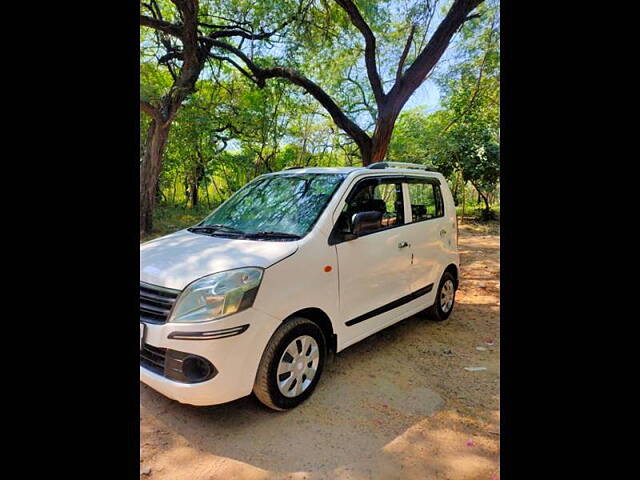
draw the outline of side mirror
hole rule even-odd
[[[352,220],[352,234],[357,237],[358,236],[371,231],[380,229],[383,213],[379,211],[365,211],[353,215]]]

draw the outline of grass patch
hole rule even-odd
[[[473,204],[467,204],[465,207],[465,218],[475,218],[479,219],[481,217],[481,213],[485,206],[481,205]],[[496,213],[498,220],[500,216],[500,205],[491,206],[491,210]],[[459,205],[456,208],[456,212],[459,219],[462,215],[462,207],[463,206]]]
[[[459,231],[469,233],[476,235],[500,235],[500,224],[499,220],[482,221],[474,218],[465,217],[465,220],[463,224],[458,223]]]
[[[188,208],[183,205],[176,205],[164,204],[157,207],[154,213],[154,227],[152,233],[141,238],[141,242],[148,241],[174,232],[194,225],[199,222],[212,212],[215,207],[209,207],[205,204],[199,205],[195,208]]]

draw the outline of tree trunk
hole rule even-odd
[[[485,207],[485,212],[487,212],[487,214],[490,210],[490,206],[489,201],[487,196],[483,194],[481,194],[482,200],[484,201]]]
[[[209,193],[209,183],[207,180],[206,176],[205,175],[204,182],[204,186],[206,195],[207,203],[207,207],[211,209],[211,205]]]
[[[190,202],[191,208],[193,208],[197,207],[198,203],[199,190],[197,181],[192,181],[191,185],[190,186]]]
[[[159,103],[155,105],[140,98],[140,109],[152,118],[147,143],[140,170],[140,230],[143,235],[151,232],[153,224],[153,213],[156,201],[155,195],[162,166],[162,161],[171,123],[183,102],[189,95],[195,91],[195,86],[209,52],[209,48],[201,48],[198,38],[198,20],[199,2],[195,0],[174,2],[180,14],[181,24],[171,31],[172,35],[179,37],[182,43],[182,50],[181,54],[182,66],[169,91],[162,98]],[[141,24],[156,29],[167,24],[157,19],[141,16]]]
[[[160,124],[156,120],[152,120],[149,127],[145,149],[140,168],[140,231],[142,235],[151,233],[153,222],[152,218],[154,209],[156,204],[158,183],[161,171],[161,167],[162,157],[165,149],[169,131],[169,126]]]
[[[166,201],[166,198],[163,191],[162,190],[160,184],[160,182],[157,182],[156,187],[156,204]]]
[[[176,171],[176,174],[174,178],[173,185],[172,204],[173,205],[175,205],[175,201],[177,186],[179,175],[178,171]]]
[[[493,218],[493,215],[491,211],[489,201],[487,195],[488,194],[483,193],[479,187],[472,182],[472,184],[478,193],[479,197],[479,201],[481,199],[482,202],[484,202],[485,207],[483,211],[482,219],[485,220],[489,220]]]
[[[198,163],[194,167],[192,173],[187,177],[188,187],[186,194],[191,208],[197,207],[199,200],[199,188],[205,177],[204,161],[199,151],[198,154]]]
[[[485,211],[488,211],[490,207],[489,206],[488,198],[486,194],[484,193],[474,184],[474,186],[478,194],[477,203],[478,204],[483,203],[484,201],[485,207]]]
[[[461,171],[462,183],[462,214],[460,222],[462,225],[464,222],[465,215],[466,195],[466,181],[464,181],[464,176]]]
[[[400,112],[381,110],[381,113],[377,119],[375,129],[369,145],[359,145],[363,161],[363,166],[367,166],[373,163],[384,161],[391,140],[397,117]]]
[[[184,206],[186,209],[189,205],[191,197],[190,196],[190,186],[191,184],[188,173],[185,173],[185,175],[183,179],[184,197]]]
[[[218,195],[220,202],[221,202],[224,200],[224,196],[218,187],[218,186],[215,180],[215,176],[212,175],[211,177],[211,181]]]
[[[459,203],[458,193],[459,191],[459,184],[460,180],[458,175],[456,173],[455,178],[454,189],[452,193],[454,201],[454,204],[457,206]]]

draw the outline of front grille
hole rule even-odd
[[[164,375],[166,355],[166,348],[160,348],[145,344],[140,351],[140,365],[160,375]]]
[[[166,322],[170,311],[180,292],[175,290],[166,289],[140,282],[140,321],[145,323],[162,324]]]

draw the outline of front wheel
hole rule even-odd
[[[326,342],[323,332],[317,324],[305,318],[296,317],[281,325],[272,336],[262,356],[253,390],[260,402],[270,408],[281,411],[294,408],[308,398],[314,390],[320,378],[324,365],[326,354]]]
[[[436,321],[444,321],[450,316],[453,310],[455,302],[456,286],[455,280],[452,274],[448,272],[445,272],[442,277],[437,291],[434,305],[429,310],[429,316]]]

